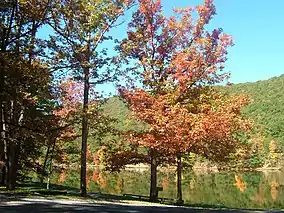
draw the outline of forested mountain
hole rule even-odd
[[[249,83],[242,83],[233,85],[224,89],[231,94],[247,94],[251,99],[251,104],[246,107],[244,111],[249,116],[255,121],[255,124],[259,132],[269,140],[274,139],[280,144],[284,141],[284,83],[284,75],[279,76],[271,78],[267,80],[260,81]]]
[[[234,84],[231,86],[221,87],[221,90],[233,95],[234,94],[245,94],[249,96],[251,100],[251,104],[250,104],[245,108],[244,112],[254,120],[255,124],[262,134],[270,139],[275,139],[279,142],[284,141],[284,75],[280,75],[282,76],[272,78],[267,80],[246,83]],[[129,111],[123,101],[117,97],[113,97],[108,100],[104,106],[105,111],[111,116],[119,120],[120,124],[120,127],[127,125],[130,125],[127,115]]]

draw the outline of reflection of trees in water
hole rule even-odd
[[[278,191],[278,187],[280,186],[278,182],[275,180],[274,180],[270,183],[271,191],[271,196],[273,200],[277,200],[279,192]]]
[[[61,174],[60,172],[59,177],[57,183],[58,184],[63,184],[65,181],[68,175],[67,176],[67,171],[65,170],[61,170]]]
[[[195,179],[191,179],[189,183],[189,186],[190,190],[194,189],[195,187]]]
[[[270,184],[273,181],[277,181],[279,184],[280,185],[284,186],[284,172],[282,171],[274,171],[272,172],[266,171],[261,172],[263,173],[265,180],[267,180]]]
[[[260,183],[260,184],[257,191],[255,195],[251,197],[251,200],[256,202],[260,204],[264,204],[265,202],[265,189],[264,182]]]
[[[278,199],[279,195],[280,192],[281,194],[281,191],[284,185],[284,172],[282,171],[276,171],[272,172],[264,171],[263,173],[266,181],[270,184],[270,193],[271,197],[275,202]]]
[[[166,189],[168,187],[169,183],[169,182],[168,178],[164,177],[162,180],[162,185],[163,189]]]
[[[100,172],[99,174],[99,170],[96,169],[93,171],[93,175],[92,180],[95,182],[97,182]]]
[[[116,188],[116,194],[123,194],[123,190],[124,192],[123,187],[123,182],[124,182],[122,177],[120,175],[119,178],[117,180],[115,190]]]
[[[230,207],[255,208],[276,208],[280,205],[284,206],[284,191],[282,187],[284,183],[284,172],[253,172],[237,173],[229,172],[209,174],[196,174],[187,170],[184,174],[183,190],[184,199],[186,203],[215,205],[220,204]],[[115,194],[119,195],[126,193],[144,195],[148,196],[149,192],[149,171],[123,171],[119,173],[111,173],[97,169],[88,171],[88,192],[100,192],[110,194]],[[163,187],[163,191],[159,192],[159,196],[174,199],[176,195],[175,171],[170,171],[164,170],[158,172],[158,185]],[[57,177],[52,179],[53,183],[58,183],[73,187],[79,187],[80,173],[76,170],[58,172]]]
[[[235,184],[234,185],[242,192],[244,192],[246,188],[246,182],[243,181],[241,177],[242,176],[236,175],[235,176]]]

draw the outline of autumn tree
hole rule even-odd
[[[107,81],[111,80],[116,70],[110,67],[111,60],[106,55],[106,49],[100,48],[100,44],[104,41],[112,38],[106,35],[115,24],[117,20],[132,3],[132,1],[121,0],[117,1],[111,0],[90,1],[85,0],[81,1],[75,0],[58,0],[53,2],[52,18],[49,24],[54,31],[54,35],[51,36],[48,45],[50,53],[47,57],[51,57],[50,63],[54,65],[50,66],[57,71],[72,71],[71,74],[76,80],[83,82],[84,86],[83,103],[82,126],[81,171],[81,181],[80,186],[82,195],[86,197],[86,160],[87,148],[88,126],[88,119],[87,115],[88,109],[90,84],[94,87]]]
[[[222,82],[228,78],[228,73],[222,72],[226,60],[227,50],[232,44],[232,39],[219,28],[210,32],[205,28],[216,13],[214,4],[212,0],[205,0],[203,5],[174,10],[175,15],[167,18],[163,14],[160,0],[140,0],[138,10],[134,14],[128,30],[128,37],[121,42],[120,49],[122,58],[130,63],[135,60],[135,66],[132,70],[141,78],[142,88],[119,88],[123,97],[128,103],[130,108],[137,119],[149,124],[150,128],[142,133],[130,132],[126,138],[138,146],[142,146],[149,149],[151,172],[150,201],[157,201],[157,165],[160,157],[170,163],[176,156],[177,160],[178,184],[178,200],[182,202],[181,185],[181,154],[191,151],[220,160],[228,149],[232,151],[235,146],[234,133],[244,128],[240,114],[240,108],[248,102],[242,97],[232,109],[229,102],[222,98],[210,87],[216,83]],[[121,152],[123,159],[128,158]],[[220,128],[220,132],[213,128]]]
[[[52,133],[48,139],[48,142],[45,155],[43,162],[43,175],[50,175],[56,166],[62,164],[69,166],[73,162],[72,159],[76,158],[79,152],[79,146],[77,138],[81,137],[81,120],[83,100],[83,86],[82,82],[75,81],[67,77],[59,82],[56,87],[57,91],[56,98],[57,106],[52,110],[52,114],[54,117],[54,126]],[[93,140],[99,141],[106,134],[113,129],[110,125],[114,120],[104,113],[102,108],[103,100],[97,99],[96,93],[91,87],[90,92],[90,97],[89,108],[87,114],[88,120],[91,120],[89,127],[89,135]],[[93,150],[90,148],[90,144],[88,144],[87,151],[87,159],[90,159]]]

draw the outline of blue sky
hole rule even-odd
[[[284,0],[215,0],[217,14],[210,24],[210,29],[221,27],[227,33],[233,36],[235,45],[229,49],[228,60],[226,63],[226,71],[231,72],[231,77],[230,82],[234,83],[251,82],[268,79],[268,78],[284,74]],[[162,0],[163,9],[166,16],[171,15],[172,8],[180,7],[184,7],[202,4],[204,0]],[[110,32],[114,38],[122,39],[126,34],[126,26],[124,24]],[[114,87],[110,84],[100,86],[99,91],[114,92]],[[122,19],[127,23],[131,18],[131,11],[129,11]],[[110,53],[113,53],[111,43],[104,44],[110,47]],[[48,34],[47,29],[43,30],[41,35]]]

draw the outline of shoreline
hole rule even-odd
[[[191,167],[192,172],[193,171],[200,172],[205,172],[214,173],[230,171],[230,172],[235,171],[242,172],[251,172],[255,171],[260,172],[269,171],[273,172],[279,171],[279,172],[284,170],[284,168],[280,167],[258,167],[254,168],[242,167],[225,167],[219,166],[221,167],[215,166],[195,166]],[[121,170],[132,171],[146,171],[150,169],[150,165],[144,164],[140,164],[136,165],[127,165]],[[163,170],[172,171],[176,170],[176,166],[160,166],[159,165],[158,170],[163,171]],[[87,164],[87,169],[97,169],[104,170],[105,167],[102,165],[97,165]],[[80,165],[73,166],[75,165],[71,165],[65,166],[67,165],[62,165],[59,167],[66,169],[80,169]],[[188,169],[190,167],[185,167],[184,170]]]

